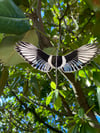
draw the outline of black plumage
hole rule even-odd
[[[57,59],[57,67],[60,67],[62,63],[62,56],[52,56],[52,58],[51,62],[54,67],[56,67],[56,57]]]
[[[57,69],[60,69],[65,72],[71,72],[79,70],[83,68],[83,66],[84,66],[96,56],[99,50],[96,44],[88,44],[84,45],[70,53],[64,56],[57,56],[49,55],[44,52],[40,49],[33,45],[29,43],[24,42],[20,41],[22,42],[18,42],[16,48],[17,52],[29,63],[35,68],[44,72],[48,72],[53,68],[55,69],[57,66]],[[57,59],[57,63],[56,65],[56,61]]]

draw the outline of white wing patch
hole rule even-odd
[[[96,44],[86,44],[88,45],[83,45],[83,46],[77,49],[65,56],[66,62],[64,66],[62,68],[63,71],[66,72],[72,72],[82,69],[83,67],[84,66],[92,60],[96,55],[98,51],[98,48]]]
[[[20,43],[17,43],[16,49],[19,54],[27,61],[28,61],[29,64],[31,64],[31,66],[35,68],[44,72],[49,72],[51,69],[51,67],[48,63],[48,61],[49,55],[48,55],[41,50],[34,46],[34,45],[28,43],[22,42],[18,42]]]

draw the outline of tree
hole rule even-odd
[[[14,49],[17,42],[21,40],[31,43],[39,47],[46,52],[50,54],[56,55],[58,46],[59,46],[59,55],[65,54],[79,47],[84,44],[97,42],[99,45],[100,39],[100,35],[99,31],[100,23],[100,2],[95,0],[91,1],[87,1],[61,0],[57,1],[53,0],[26,0],[22,1],[18,0],[2,0],[0,3],[0,60],[0,97],[1,95],[0,116],[1,120],[0,125],[0,131],[3,132],[57,132],[63,133],[64,132],[74,133],[81,132],[97,133],[100,132],[100,127],[99,123],[96,118],[96,117],[100,115],[100,80],[99,76],[100,74],[100,65],[99,56],[95,59],[83,69],[77,72],[73,73],[64,73],[58,72],[56,76],[55,69],[48,74],[38,71],[33,68],[21,58],[18,54]],[[57,87],[56,84],[56,78],[57,76]]]

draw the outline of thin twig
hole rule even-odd
[[[58,70],[57,65],[57,61],[59,50],[61,42],[61,20],[59,18],[59,40],[57,49],[56,56],[56,90],[57,88],[58,83],[58,79],[57,68]]]
[[[87,115],[96,105],[93,105],[85,114]]]
[[[69,5],[68,2],[64,13],[59,19],[60,20],[61,20],[66,16],[69,9]]]

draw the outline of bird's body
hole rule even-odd
[[[98,49],[98,48],[96,44],[88,44],[84,45],[70,53],[64,56],[57,56],[49,55],[44,52],[40,49],[33,45],[25,42],[21,42],[17,43],[16,49],[19,54],[35,68],[44,72],[49,72],[50,70],[54,68],[55,69],[60,69],[64,72],[72,72],[82,69],[84,65],[85,66],[89,61],[91,61],[92,58],[96,56],[99,50]]]
[[[58,67],[56,68],[61,68],[63,64],[65,64],[66,61],[64,60],[64,56],[56,56],[50,55],[48,59],[49,64],[53,67],[52,68]],[[56,60],[57,60],[57,67],[56,64]],[[56,59],[56,58],[57,58],[57,59]]]

